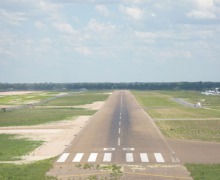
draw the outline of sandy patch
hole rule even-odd
[[[0,95],[4,96],[9,95],[20,95],[34,93],[41,92],[39,91],[9,91],[7,92],[0,92]]]
[[[106,101],[98,101],[91,104],[89,104],[83,105],[75,106],[73,107],[80,108],[85,108],[91,110],[98,110],[102,107],[105,102]]]
[[[0,127],[0,134],[16,134],[22,137],[28,138],[33,140],[37,140],[44,141],[44,143],[33,151],[27,155],[22,157],[22,160],[18,161],[14,161],[4,162],[5,163],[14,163],[18,164],[25,163],[29,163],[34,161],[46,159],[48,158],[57,156],[63,152],[65,148],[69,145],[74,138],[87,123],[89,122],[90,116],[81,116],[74,120],[63,121],[54,123],[50,123],[42,125],[32,126],[9,127]]]

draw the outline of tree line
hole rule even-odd
[[[203,82],[198,82],[150,82],[152,83],[146,82],[142,82],[120,83],[112,83],[108,82],[98,83],[0,83],[0,91],[7,91],[26,90],[42,90],[59,91],[80,90],[112,90],[121,89],[142,90],[194,90],[198,91],[216,88],[220,88],[220,82]]]

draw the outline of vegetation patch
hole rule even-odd
[[[183,120],[185,121],[177,120],[168,120],[164,121],[156,121],[157,127],[158,125],[164,135],[170,138],[183,139],[196,140],[207,141],[220,142],[220,120]]]
[[[0,164],[0,179],[3,180],[16,180],[20,179],[25,180],[49,180],[54,179],[56,178],[46,176],[46,172],[50,169],[55,158],[51,158],[51,159],[44,160],[42,161],[38,161],[34,163],[30,164],[17,165],[11,164]]]
[[[208,96],[204,95],[199,92],[189,91],[133,91],[133,93],[136,97],[139,103],[149,114],[152,118],[167,119],[172,118],[170,119],[187,118],[219,118],[220,116],[220,96]],[[180,98],[193,104],[198,103],[196,102],[201,102],[202,104],[205,108],[194,108],[186,107],[182,105],[171,100],[173,98]]]
[[[52,108],[48,109],[42,108],[36,108],[30,109],[24,109],[9,111],[6,112],[0,111],[0,126],[15,126],[34,125],[41,124],[56,121],[66,120],[75,116],[88,115],[92,115],[97,111],[83,109],[77,108],[58,108],[60,109]]]
[[[0,104],[3,105],[20,105],[27,104],[33,102],[37,102],[48,99],[49,98],[53,97],[59,94],[59,92],[39,92],[35,93],[26,94],[18,95],[8,95],[0,96]]]
[[[220,178],[220,164],[185,164],[186,167],[191,174],[191,176],[192,176],[194,180],[219,180]]]
[[[16,135],[0,134],[0,142],[1,146],[0,151],[0,161],[11,161],[18,160],[22,159],[20,157],[26,154],[42,144],[42,141],[33,141],[26,139],[16,138]]]
[[[74,106],[81,105],[90,104],[97,101],[105,101],[108,97],[109,95],[102,92],[103,93],[97,92],[85,92],[83,93],[73,94],[71,95],[56,99],[47,103],[43,104],[45,106]]]

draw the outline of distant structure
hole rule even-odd
[[[202,92],[202,94],[207,95],[220,95],[219,88],[215,88],[215,90],[208,90],[204,92]]]
[[[203,105],[199,102],[198,101],[195,105],[194,103],[194,107],[197,108],[201,108],[202,106]]]

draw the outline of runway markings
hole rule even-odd
[[[70,153],[63,153],[61,157],[59,158],[57,162],[60,163],[61,162],[65,162],[68,157]]]
[[[147,163],[164,163],[165,161],[161,153],[138,153],[128,152],[124,153],[124,155],[125,159],[123,160],[128,163],[138,162]],[[84,163],[88,162],[93,163],[97,161],[97,157],[98,159],[98,161],[108,162],[112,162],[112,158],[116,152],[106,152],[102,153],[89,153],[91,154],[85,153],[77,153],[70,157],[74,157],[72,161],[74,163],[80,163],[78,162]],[[70,153],[63,153],[59,159],[56,161],[59,163],[64,163],[67,159],[69,157]],[[106,148],[106,150],[111,151],[112,149],[114,150],[115,148]],[[125,148],[125,149],[129,149],[129,148]],[[130,148],[130,149],[134,149],[132,148]],[[169,162],[171,161],[169,160],[168,160]],[[172,160],[171,162],[173,162]]]
[[[156,161],[162,163],[160,162],[165,162],[161,153],[154,153],[154,154]]]
[[[115,151],[115,148],[105,148],[102,150],[107,151]]]
[[[120,146],[120,138],[118,138],[118,146]]]
[[[105,153],[104,155],[103,162],[111,162],[112,153]]]
[[[149,162],[149,160],[147,154],[148,153],[140,153],[140,157],[142,162]]]
[[[80,162],[84,154],[85,153],[77,153],[72,162]]]
[[[134,162],[133,153],[126,153],[126,162]]]
[[[134,151],[134,148],[123,148],[123,151]]]
[[[120,134],[120,127],[118,133]]]
[[[89,157],[88,162],[95,162],[97,157],[98,153],[91,153]]]

